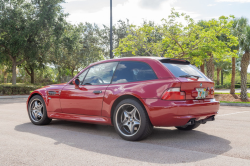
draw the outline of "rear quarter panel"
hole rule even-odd
[[[118,84],[110,84],[107,88],[104,97],[103,101],[102,116],[111,117],[111,109],[113,104],[118,97],[125,95],[131,95],[139,99],[156,99],[160,98],[163,92],[168,88],[176,84],[177,79],[175,78],[170,78],[166,79],[160,79],[145,81],[134,82]]]

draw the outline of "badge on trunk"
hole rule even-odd
[[[200,83],[200,87],[202,87],[202,83]]]

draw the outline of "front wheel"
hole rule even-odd
[[[201,125],[199,124],[201,123],[195,123],[192,125],[185,126],[181,126],[175,127],[179,130],[186,130],[186,131],[195,129],[196,128]]]
[[[115,111],[113,117],[114,126],[119,135],[124,139],[130,141],[136,141],[141,140],[147,137],[152,133],[153,127],[150,121],[145,109],[143,108],[139,102],[133,99],[126,99],[122,101],[116,106]]]
[[[38,95],[34,95],[30,100],[28,106],[28,111],[29,117],[32,123],[36,125],[45,125],[50,123],[51,121],[51,119],[47,117],[47,112],[45,103],[42,97]]]

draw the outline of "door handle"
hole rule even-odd
[[[103,92],[101,90],[97,90],[92,92],[95,94],[99,94]]]

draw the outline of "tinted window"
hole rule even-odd
[[[130,62],[120,62],[117,68],[113,78],[112,84],[120,83],[133,82],[140,81],[157,79],[157,77],[152,69],[148,64],[141,62],[132,61]]]
[[[88,73],[83,83],[83,85],[95,85],[110,84],[114,72],[118,63],[119,62],[112,62],[110,63],[105,63],[97,65],[94,66],[90,68]]]
[[[178,77],[186,75],[193,75],[201,77],[198,79],[200,80],[208,80],[206,76],[195,67],[191,65],[183,64],[177,64],[167,63],[163,63],[173,74],[174,76]]]

